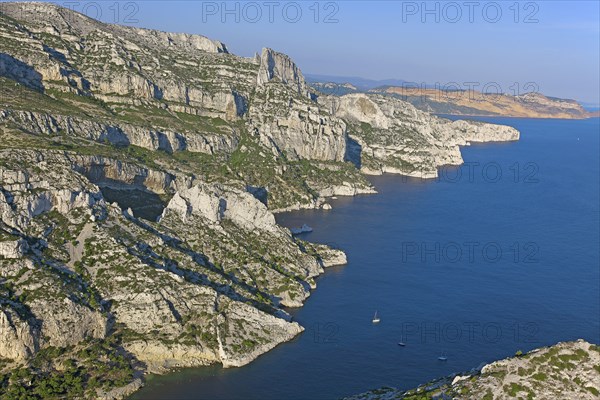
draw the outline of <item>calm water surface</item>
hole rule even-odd
[[[389,175],[372,179],[380,194],[333,200],[333,211],[302,211],[278,216],[279,223],[291,227],[308,223],[315,231],[304,236],[306,240],[333,244],[347,251],[348,266],[331,268],[318,281],[318,288],[302,308],[290,312],[307,329],[291,343],[283,344],[244,368],[226,370],[216,367],[191,369],[161,377],[151,377],[135,399],[334,399],[383,386],[409,388],[441,376],[470,369],[487,362],[544,345],[581,338],[600,344],[599,175],[599,119],[577,121],[481,118],[488,121],[512,125],[521,131],[520,142],[478,145],[462,149],[467,166],[443,170],[439,181],[424,181]],[[377,326],[370,323],[376,309],[382,321]],[[436,360],[442,351],[448,358],[447,363]],[[396,345],[402,339],[407,347]]]

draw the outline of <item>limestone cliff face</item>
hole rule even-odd
[[[19,240],[14,240],[10,241],[10,240],[0,242],[0,255],[6,259],[18,259],[24,256],[28,248],[26,241],[21,239]]]
[[[282,234],[282,229],[276,225],[274,216],[266,206],[249,193],[233,189],[229,189],[219,185],[197,184],[190,188],[178,191],[171,200],[165,212],[173,211],[179,214],[183,222],[188,221],[191,215],[199,215],[214,223],[218,223],[223,220],[229,220],[240,227],[250,231],[259,230],[278,234]]]
[[[12,80],[36,90],[41,91],[43,90],[43,86],[41,82],[39,73],[26,64],[4,53],[0,53],[0,76],[5,76]]]
[[[178,177],[167,171],[162,171],[101,156],[86,156],[70,154],[64,154],[65,159],[71,162],[72,168],[83,175],[92,182],[102,186],[114,186],[119,187],[126,186],[130,186],[134,188],[147,189],[158,194],[165,194],[170,193],[180,187],[188,187],[191,183],[193,179],[180,176]]]
[[[343,161],[346,151],[346,131],[344,122],[338,119],[325,114],[315,106],[311,107],[299,104],[290,99],[288,103],[278,103],[278,99],[272,98],[267,93],[267,100],[271,106],[275,104],[281,104],[284,108],[271,114],[271,110],[263,110],[255,113],[255,109],[251,109],[252,124],[255,128],[263,144],[272,148],[274,152],[283,153],[292,160],[303,159],[325,161]]]
[[[166,129],[162,130],[143,127],[138,125],[103,123],[81,118],[61,115],[52,115],[26,111],[0,110],[0,122],[9,121],[34,134],[57,135],[62,134],[73,135],[100,142],[106,142],[120,146],[134,145],[150,150],[162,150],[170,153],[178,151],[185,151],[209,154],[224,153],[230,153],[237,147],[238,139],[234,132],[220,134],[204,133],[181,133]]]
[[[260,87],[274,80],[280,82],[289,87],[300,96],[311,97],[303,75],[295,63],[286,55],[267,48],[263,48],[260,58],[259,68],[258,72],[257,83]]]
[[[51,346],[58,347],[73,346],[87,339],[102,339],[107,335],[109,327],[108,319],[102,309],[94,309],[82,299],[88,294],[84,287],[69,287],[69,280],[62,280],[53,274],[43,270],[43,268],[56,268],[57,273],[61,268],[55,265],[44,265],[35,249],[30,255],[14,260],[0,260],[0,271],[5,281],[17,283],[19,294],[29,297],[26,301],[8,296],[5,287],[0,288],[3,292],[0,302],[0,357],[19,363],[27,361],[40,350]]]
[[[141,28],[120,26],[116,25],[111,27],[117,32],[121,33],[128,38],[139,41],[148,46],[154,47],[171,48],[175,48],[190,52],[198,51],[212,53],[229,53],[224,43],[199,35],[195,35],[184,33],[173,33]]]
[[[372,94],[317,98],[307,87],[300,69],[285,55],[266,48],[256,60],[230,55],[222,43],[198,36],[108,25],[48,3],[0,3],[0,320],[0,358],[9,359],[9,368],[16,368],[36,358],[40,351],[52,346],[66,349],[69,357],[81,357],[73,349],[95,342],[117,341],[110,351],[130,356],[132,365],[141,360],[148,371],[164,372],[170,368],[220,363],[226,367],[243,365],[303,331],[283,309],[302,306],[325,267],[346,263],[344,251],[300,241],[276,223],[272,210],[331,207],[324,197],[375,192],[362,174],[390,172],[429,177],[435,176],[439,165],[462,163],[459,147],[475,141],[518,140],[518,132],[510,127],[435,118],[400,100]],[[136,206],[144,207],[156,199],[160,219],[137,217]],[[111,190],[118,202],[109,204]],[[140,387],[132,378],[132,388]]]
[[[7,42],[0,57],[0,70],[39,90],[47,89],[88,95],[106,102],[133,105],[143,104],[155,108],[165,107],[167,102],[173,111],[234,120],[244,114],[251,80],[255,79],[256,67],[250,63],[243,67],[248,71],[238,71],[239,85],[234,89],[225,79],[233,74],[231,63],[242,59],[229,54],[224,44],[201,36],[103,24],[85,16],[48,3],[2,3],[2,13],[27,25],[16,25],[10,20],[2,20],[0,31]],[[54,39],[53,44],[44,40],[48,35]]]
[[[205,365],[218,362],[227,367],[244,365],[280,343],[291,339],[304,329],[278,307],[300,305],[310,294],[309,289],[325,266],[346,261],[343,253],[324,246],[310,254],[295,242],[287,230],[278,226],[272,213],[250,193],[225,185],[196,182],[175,172],[158,171],[104,157],[80,155],[62,151],[38,150],[2,151],[3,166],[0,170],[0,274],[10,285],[10,291],[0,292],[0,357],[21,363],[31,359],[42,349],[52,346],[62,348],[105,337],[116,323],[128,333],[122,347],[145,364],[150,371],[163,372],[174,367]],[[174,194],[159,223],[138,220],[127,211],[106,203],[98,187],[89,180],[102,184],[143,186],[148,190]],[[81,242],[81,249],[73,251],[72,241]]]
[[[437,168],[444,165],[458,165],[463,162],[459,147],[474,142],[510,141],[519,139],[519,132],[511,127],[468,121],[451,121],[433,116],[417,109],[410,104],[397,99],[371,94],[350,94],[339,97],[328,97],[320,98],[320,102],[328,107],[334,115],[344,119],[350,123],[348,130],[350,140],[348,155],[348,159],[360,167],[363,172],[370,174],[395,173],[424,178],[436,178]]]
[[[262,49],[257,80],[257,93],[249,113],[250,122],[253,130],[258,134],[265,145],[273,147],[275,152],[285,152],[286,156],[295,159],[342,161],[346,150],[346,127],[344,122],[332,116],[313,100],[300,70],[289,57],[269,49]]]
[[[61,213],[67,213],[76,208],[91,208],[102,198],[98,187],[88,182],[85,178],[68,176],[50,173],[44,176],[33,174],[28,169],[23,169],[0,167],[0,206],[0,216],[4,224],[22,230],[26,229],[34,218],[54,209]],[[22,162],[34,162],[37,167],[42,169],[47,168],[51,170],[52,163],[62,157],[44,157],[40,152],[32,151],[24,151],[18,154]],[[2,151],[3,158],[8,159],[12,154],[7,151]]]
[[[25,361],[38,350],[39,330],[35,326],[22,318],[17,311],[8,306],[4,306],[2,311],[0,311],[0,331],[2,334],[0,337],[0,357],[21,361]]]

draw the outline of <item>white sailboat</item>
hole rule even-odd
[[[447,357],[443,354],[445,353],[443,351],[440,356],[439,358],[438,356],[438,360],[441,361],[447,361]]]
[[[402,335],[399,343],[398,341],[398,345],[402,347],[405,347],[406,345],[407,344],[403,341],[403,337]]]
[[[380,322],[380,318],[377,316],[377,312],[376,310],[373,318],[371,322],[375,324]]]

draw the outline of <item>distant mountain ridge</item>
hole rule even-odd
[[[361,91],[365,91],[384,86],[401,86],[410,82],[400,79],[390,79],[378,80],[356,77],[335,76],[315,74],[305,74],[305,78],[310,84],[319,83],[349,84],[354,86]]]
[[[538,93],[526,93],[522,95],[500,94],[488,94],[477,91],[463,90],[441,90],[432,85],[424,85],[415,88],[414,83],[402,80],[387,79],[378,81],[354,77],[339,77],[320,75],[308,75],[307,80],[314,89],[327,95],[335,95],[340,96],[357,92],[372,93],[395,97],[410,103],[420,110],[436,114],[444,114],[464,116],[495,116],[537,118],[584,119],[600,116],[600,111],[593,107],[586,107],[575,100],[548,96]]]

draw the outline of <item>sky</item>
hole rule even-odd
[[[266,46],[290,55],[304,73],[339,76],[354,76],[372,79],[402,79],[417,83],[437,84],[441,87],[475,88],[517,94],[535,90],[550,96],[574,99],[595,105],[600,104],[600,1],[429,1],[208,1],[95,1],[55,1],[60,4],[105,21],[169,31],[201,34],[224,42],[232,53],[249,57]]]

